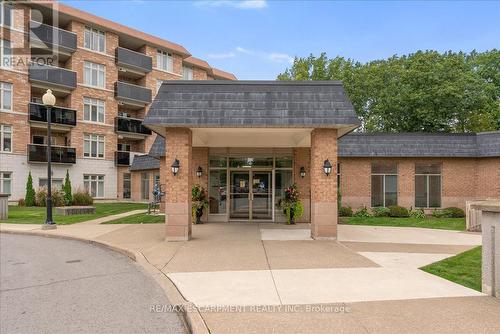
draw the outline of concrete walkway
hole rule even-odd
[[[77,224],[80,225],[96,225],[111,221],[130,216],[147,212],[147,210],[134,210],[130,211],[117,214],[103,217],[79,223]]]
[[[220,224],[193,225],[193,239],[188,242],[176,242],[168,243],[163,241],[164,226],[160,224],[120,225],[98,225],[80,224],[61,226],[56,231],[45,231],[49,234],[86,237],[101,242],[110,243],[118,247],[141,253],[147,261],[174,282],[183,297],[197,305],[208,327],[215,333],[230,332],[228,325],[236,326],[237,319],[248,325],[240,331],[251,333],[250,328],[258,328],[260,332],[266,332],[265,322],[283,323],[284,319],[297,323],[281,311],[256,314],[254,310],[240,312],[231,319],[226,312],[205,311],[215,306],[235,305],[280,307],[294,305],[308,306],[336,303],[348,303],[352,306],[367,303],[394,303],[397,299],[403,304],[413,300],[428,304],[425,300],[434,300],[438,306],[443,300],[461,300],[465,303],[482,305],[494,312],[500,312],[500,304],[486,302],[480,293],[419,270],[418,267],[455,254],[481,244],[480,234],[428,229],[355,226],[339,225],[339,241],[313,241],[308,236],[308,225],[289,226],[273,224]],[[309,319],[318,319],[319,323],[313,324],[319,333],[331,330],[332,323],[347,329],[358,329],[360,323],[352,320],[352,316],[339,316],[337,311],[329,314],[316,314]],[[0,230],[26,230],[25,226],[0,224]],[[301,332],[287,326],[274,332]],[[468,314],[461,314],[457,309],[456,318],[469,318]],[[298,319],[302,319],[308,311],[299,311]],[[261,325],[246,323],[252,319]],[[420,318],[420,313],[415,315],[412,319]],[[321,323],[320,318],[330,323]]]

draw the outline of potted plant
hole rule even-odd
[[[288,187],[284,191],[284,197],[281,201],[281,206],[284,212],[287,217],[288,224],[295,224],[295,220],[301,217],[303,213],[303,206],[299,198],[300,194],[299,189],[298,191],[298,187],[295,183]]]
[[[201,224],[201,218],[203,215],[203,211],[205,207],[208,207],[208,203],[206,190],[200,185],[194,185],[192,189],[192,212],[193,216],[195,219],[195,224]]]

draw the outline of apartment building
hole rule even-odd
[[[193,57],[183,46],[147,34],[59,3],[45,2],[0,2],[0,37],[1,62],[0,73],[0,193],[10,193],[9,200],[14,201],[24,197],[27,177],[30,170],[35,188],[46,185],[47,110],[41,103],[41,96],[50,88],[58,100],[51,113],[52,125],[52,137],[53,186],[62,185],[65,174],[69,171],[73,188],[87,188],[96,200],[149,200],[153,184],[160,176],[152,173],[132,173],[129,169],[135,156],[147,153],[157,136],[143,125],[142,121],[156,92],[164,80],[235,80],[234,75],[211,67],[206,61]]]

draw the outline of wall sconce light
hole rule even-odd
[[[199,179],[202,175],[203,171],[203,170],[201,166],[198,166],[197,171],[196,169],[196,174]]]
[[[332,166],[329,160],[328,159],[324,161],[324,166],[323,164],[324,172],[328,177],[330,175],[332,170]]]
[[[178,159],[175,159],[172,165],[171,164],[171,169],[174,176],[176,176],[178,172],[180,167],[180,163]]]
[[[306,174],[306,171],[304,167],[301,167],[300,170],[300,174],[301,178],[304,178]]]

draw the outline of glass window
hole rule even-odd
[[[104,146],[105,138],[103,135],[93,134],[84,134],[84,157],[104,158]]]
[[[276,170],[275,173],[275,201],[276,205],[278,205],[280,200],[284,197],[284,190],[291,185],[292,185],[293,181],[292,174],[292,170]]]
[[[85,27],[84,38],[84,47],[91,50],[105,53],[105,32],[95,29],[89,27]]]
[[[156,66],[158,69],[170,72],[173,72],[173,59],[172,54],[165,51],[159,50],[157,50],[157,62]]]
[[[0,83],[0,109],[2,110],[6,110],[11,111],[12,109],[12,89],[13,85],[11,83],[1,82]]]
[[[371,181],[371,206],[373,207],[397,205],[397,188],[398,184],[397,179],[397,164],[393,163],[373,163],[371,167],[372,172]]]
[[[230,157],[229,160],[229,166],[233,168],[240,168],[263,167],[272,167],[273,165],[273,158],[271,157],[254,157],[256,158],[250,157]]]
[[[0,67],[12,68],[12,62],[11,57],[12,55],[11,42],[7,40],[0,39],[0,58],[1,60]]]
[[[292,168],[292,157],[290,156],[286,156],[282,157],[276,157],[275,160],[275,164],[276,168]]]
[[[95,122],[104,123],[105,111],[105,102],[102,100],[84,97],[84,121],[90,121]]]
[[[209,210],[210,214],[222,214],[226,213],[227,203],[227,173],[225,169],[220,170],[211,170],[210,173],[209,182],[210,186],[209,191]]]
[[[0,4],[0,25],[10,27],[12,26],[12,6],[9,4],[2,2]]]
[[[183,80],[193,80],[193,69],[194,68],[190,67],[183,66]]]
[[[0,124],[0,148],[2,152],[12,152],[12,126],[10,125]]]
[[[223,156],[210,156],[209,159],[209,166],[217,168],[217,167],[222,168],[226,168],[227,166],[227,158]]]
[[[7,194],[11,195],[12,185],[12,173],[10,172],[0,172],[0,193]]]
[[[85,189],[89,192],[92,197],[100,198],[104,197],[104,176],[102,175],[84,175],[84,185]]]
[[[84,84],[96,87],[103,88],[105,87],[105,65],[84,61]]]
[[[63,183],[63,179],[52,179],[52,189],[62,189]],[[39,187],[46,187],[48,183],[47,180],[47,178],[39,178]]]
[[[141,173],[141,198],[145,200],[148,200],[149,198],[149,177],[149,173],[145,172],[146,173]]]
[[[124,173],[123,176],[123,197],[124,199],[128,199],[131,198],[131,173]]]
[[[441,164],[415,164],[415,206],[424,208],[433,207],[441,207]]]

